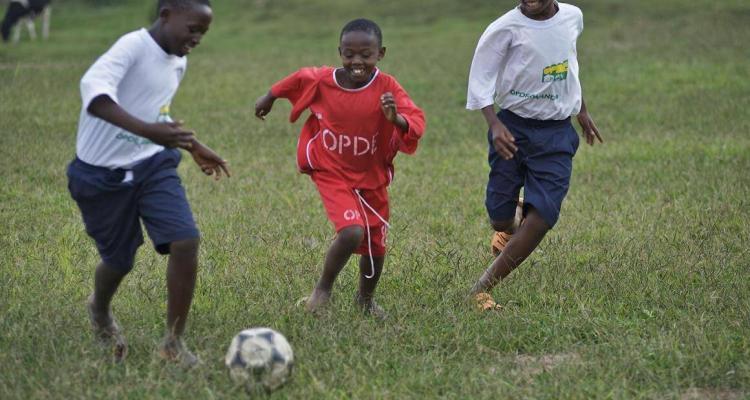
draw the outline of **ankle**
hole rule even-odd
[[[316,285],[313,290],[314,294],[316,293],[325,295],[330,296],[330,295],[332,291],[332,284],[328,284],[327,282],[321,282],[319,281]]]
[[[362,294],[361,292],[357,292],[357,293],[355,297],[355,301],[359,304],[363,305],[371,303],[373,300],[373,294]]]

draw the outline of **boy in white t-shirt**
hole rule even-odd
[[[597,128],[586,109],[578,76],[576,41],[583,29],[582,13],[577,7],[552,0],[521,0],[518,6],[490,24],[479,40],[471,66],[468,88],[467,110],[481,110],[489,128],[488,134],[490,171],[485,202],[495,235],[492,246],[500,253],[472,289],[472,296],[482,311],[500,308],[488,292],[527,258],[557,221],[562,202],[568,190],[572,169],[572,159],[578,149],[578,136],[570,121],[570,115],[576,114],[588,144],[593,145],[596,139],[603,142]],[[524,187],[524,198],[519,201],[520,188]],[[501,110],[496,115],[494,108],[496,100]]]
[[[180,148],[187,150],[205,174],[220,178],[223,172],[229,176],[225,160],[197,140],[193,132],[184,129],[181,122],[173,122],[169,115],[169,106],[186,69],[186,55],[200,43],[212,20],[210,0],[158,0],[158,18],[149,30],[143,29],[124,35],[90,67],[81,80],[82,109],[78,129],[76,158],[68,167],[69,191],[81,210],[87,233],[95,240],[102,262],[96,267],[94,291],[86,303],[89,317],[99,339],[114,346],[115,361],[123,360],[127,352],[127,343],[110,309],[110,302],[124,276],[132,269],[136,250],[143,243],[142,220],[159,254],[169,254],[167,274],[168,299],[167,308],[167,332],[159,349],[160,357],[189,366],[198,362],[198,358],[186,348],[181,339],[192,300],[196,277],[199,236],[185,193],[176,170],[181,158]]]

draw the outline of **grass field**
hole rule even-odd
[[[487,170],[485,128],[480,113],[464,111],[467,71],[477,38],[491,21],[514,5],[513,1],[216,0],[214,27],[191,57],[187,74],[171,112],[197,131],[200,138],[230,160],[235,177],[218,183],[206,178],[187,160],[179,167],[203,236],[199,277],[187,340],[205,362],[190,372],[158,361],[153,351],[164,330],[166,261],[145,244],[112,306],[130,341],[132,352],[124,365],[112,365],[94,344],[83,306],[91,287],[97,255],[66,188],[65,165],[74,156],[76,127],[80,106],[78,83],[83,73],[121,34],[149,24],[149,1],[110,1],[103,5],[65,0],[54,9],[51,40],[0,46],[0,399],[61,398],[231,398],[245,395],[231,383],[221,360],[232,336],[244,327],[271,326],[287,335],[298,361],[293,381],[270,398],[569,398],[738,399],[750,396],[750,81],[750,3],[746,0],[579,0],[587,26],[578,44],[586,99],[607,143],[597,148],[582,145],[576,157],[572,186],[559,223],[527,263],[494,291],[506,309],[500,313],[479,315],[462,302],[467,290],[489,263],[489,229],[483,204]],[[276,80],[303,65],[338,65],[337,34],[345,22],[363,15],[381,23],[388,52],[380,67],[396,76],[428,116],[428,130],[415,157],[399,156],[393,187],[391,247],[378,297],[392,317],[384,324],[362,316],[351,306],[357,279],[353,262],[341,274],[330,311],[315,319],[293,305],[312,288],[332,233],[313,185],[294,170],[294,151],[299,125],[287,124],[289,105],[280,101],[265,124],[252,117],[252,103]]]

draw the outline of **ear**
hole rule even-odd
[[[385,56],[386,52],[386,47],[382,47],[379,49],[378,56],[378,61],[382,60]]]
[[[168,7],[162,7],[159,11],[159,19],[163,22],[164,22],[169,19],[169,18],[171,14],[171,9]]]
[[[338,50],[339,56],[342,56],[342,51],[340,46],[339,45]]]

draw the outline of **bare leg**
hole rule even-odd
[[[359,285],[359,289],[354,301],[362,308],[364,312],[374,316],[380,319],[384,319],[387,317],[383,309],[375,302],[373,298],[375,290],[382,272],[385,258],[385,256],[373,257],[373,265],[369,256],[361,256],[359,266],[360,270]]]
[[[508,275],[511,271],[519,266],[531,253],[539,244],[550,228],[535,209],[531,208],[524,219],[524,221],[512,237],[503,251],[493,262],[476,283],[470,292],[474,295],[490,291],[494,286]]]
[[[121,361],[127,356],[127,343],[118,324],[111,311],[111,301],[119,286],[127,272],[123,273],[102,262],[97,267],[95,273],[94,291],[89,297],[87,301],[87,309],[90,320],[98,339],[104,343],[113,345],[114,359],[117,362]]]
[[[180,363],[186,366],[191,366],[200,361],[184,345],[181,339],[184,332],[193,297],[197,274],[199,239],[188,239],[170,243],[170,255],[168,263],[167,276],[168,299],[167,312],[167,332],[159,352],[163,358]]]
[[[331,295],[331,291],[336,278],[364,237],[364,229],[360,226],[350,226],[340,230],[330,247],[326,255],[322,274],[311,294],[308,299],[305,308],[310,312],[315,312],[329,301]]]

